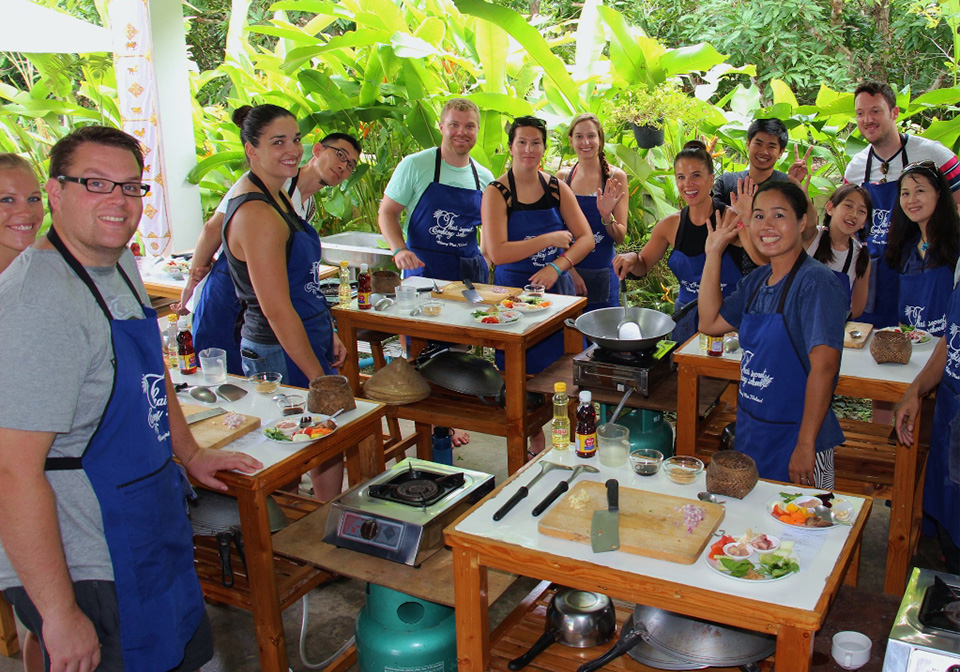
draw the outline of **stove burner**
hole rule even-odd
[[[374,498],[398,503],[410,506],[425,507],[432,505],[453,491],[463,486],[465,482],[465,475],[461,472],[445,474],[422,469],[413,469],[412,463],[410,469],[402,471],[396,476],[381,484],[373,484],[368,487],[368,494]]]
[[[440,490],[434,481],[416,479],[397,485],[395,492],[396,498],[417,502],[431,498]]]
[[[942,632],[953,634],[960,634],[960,594],[939,577],[935,577],[934,584],[927,588],[917,617],[921,624],[925,627]]]
[[[653,354],[655,349],[641,350],[629,352],[614,351],[605,349],[598,346],[589,353],[592,360],[605,363],[639,367],[649,367],[654,363]]]

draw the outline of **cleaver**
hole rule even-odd
[[[472,282],[469,278],[463,278],[463,283],[467,289],[462,290],[462,294],[467,301],[474,304],[478,304],[483,303],[483,299],[479,293],[475,288]]]
[[[619,527],[618,490],[618,480],[609,478],[606,482],[608,508],[604,510],[598,510],[593,513],[590,536],[592,549],[595,553],[617,550],[620,548]]]
[[[191,425],[197,422],[227,413],[227,411],[220,407],[204,410],[190,415],[185,418],[188,425]]]

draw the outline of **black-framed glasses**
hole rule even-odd
[[[340,162],[346,164],[348,169],[352,174],[356,169],[358,165],[356,161],[352,160],[347,152],[341,148],[331,145],[325,144],[322,146],[333,150]]]
[[[118,185],[119,185],[124,196],[136,198],[143,198],[150,190],[150,185],[139,182],[116,182],[108,179],[96,177],[84,178],[61,175],[56,177],[60,183],[67,182],[71,182],[83,185],[88,192],[103,194],[111,194]]]

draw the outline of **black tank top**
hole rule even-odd
[[[689,205],[680,210],[680,219],[674,245],[674,249],[690,257],[696,256],[704,253],[707,234],[707,225],[698,226],[692,223],[689,214]],[[742,268],[744,255],[743,247],[728,245],[725,252],[730,255],[737,265]],[[714,211],[723,214],[728,206],[718,199],[714,198],[713,203]]]
[[[270,204],[281,216],[289,229],[285,252],[287,262],[289,262],[294,233],[304,230],[301,220],[288,201],[289,212],[284,212],[274,198],[269,194],[260,192],[249,192],[229,200],[222,227],[222,244],[224,253],[227,257],[230,274],[234,284],[235,291],[243,306],[241,336],[258,343],[271,345],[279,343],[263,312],[250,279],[247,263],[233,256],[227,243],[227,229],[234,215],[243,204],[252,201],[261,201]],[[257,187],[266,192],[265,186],[258,177],[251,173],[249,178]]]
[[[507,210],[508,216],[513,211],[532,211],[553,209],[560,206],[559,182],[555,176],[550,176],[549,184],[543,177],[543,173],[538,172],[538,177],[544,192],[540,199],[533,203],[522,203],[511,196],[516,190],[514,175],[511,168],[507,173],[509,188],[498,181],[490,183],[500,191],[507,203]]]

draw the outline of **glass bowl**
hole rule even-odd
[[[644,476],[650,476],[656,474],[659,470],[664,459],[663,455],[660,451],[653,449],[636,449],[630,453],[629,458],[631,466],[636,474]]]
[[[435,317],[440,315],[442,311],[444,301],[437,299],[424,299],[420,301],[420,307],[422,315],[428,317]]]
[[[261,394],[268,395],[276,393],[280,386],[282,378],[282,374],[275,372],[263,372],[252,375],[247,379],[252,384],[255,391]]]
[[[671,480],[676,483],[685,485],[693,483],[696,479],[704,470],[704,463],[696,457],[683,455],[670,457],[664,461],[663,468]]]

